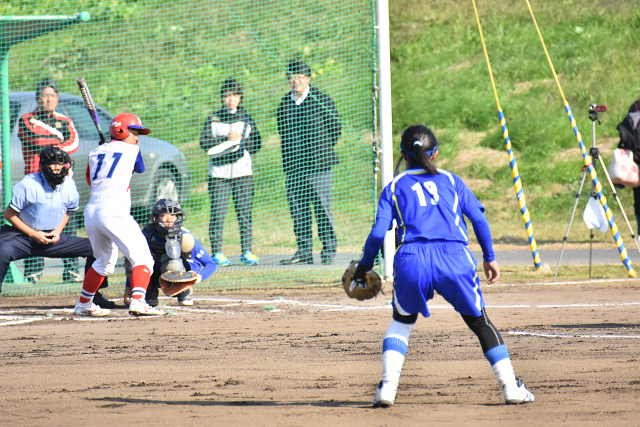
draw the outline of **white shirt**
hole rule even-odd
[[[291,98],[295,101],[296,105],[300,105],[306,98],[310,90],[310,86],[307,86],[307,87],[303,93],[302,93],[298,98],[292,90],[291,94]]]

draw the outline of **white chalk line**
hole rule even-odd
[[[513,335],[534,336],[538,337],[553,338],[623,338],[640,339],[640,335],[618,335],[606,334],[602,335],[598,334],[561,334],[541,333],[537,332],[517,331],[508,331],[508,334]],[[623,330],[627,328],[617,328],[618,330],[622,329]]]
[[[490,285],[485,283],[482,284],[482,288],[495,287],[508,287],[531,286],[559,286],[563,285],[584,284],[602,283],[617,282],[630,282],[639,280],[637,279],[625,278],[627,279],[592,279],[577,281],[548,282],[519,283],[515,284],[509,284],[499,283]]]
[[[388,311],[392,309],[390,302],[385,300],[384,304],[372,306],[358,305],[331,304],[280,298],[272,299],[244,299],[211,297],[194,297],[194,301],[204,301],[226,303],[219,306],[226,308],[244,306],[263,306],[262,311],[272,313],[287,312],[286,308],[278,308],[278,306],[305,307],[324,312],[351,311],[368,311],[375,310]],[[11,326],[45,320],[103,321],[116,320],[139,320],[137,316],[108,316],[99,318],[74,316],[72,308],[54,309],[34,309],[20,310],[10,309],[0,309],[0,326]],[[487,305],[486,307],[492,309],[537,309],[560,308],[609,307],[619,307],[640,305],[640,302],[624,302],[616,303],[605,302],[601,303],[547,304],[521,304]],[[241,312],[215,308],[204,308],[163,305],[159,308],[174,311],[169,315],[192,314],[206,314],[239,315],[247,314]],[[453,310],[453,307],[448,304],[429,304],[429,310]],[[522,335],[535,333],[521,332]],[[548,335],[550,336],[565,337],[560,335]],[[610,334],[602,337],[612,337]],[[162,298],[161,299],[171,300],[171,298]],[[566,337],[575,337],[573,334]]]

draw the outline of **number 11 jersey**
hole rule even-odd
[[[130,183],[133,172],[143,173],[145,168],[139,146],[117,140],[113,140],[99,146],[90,153],[86,176],[87,182],[91,187],[89,204],[109,204],[109,208],[114,211],[129,213],[131,206]]]

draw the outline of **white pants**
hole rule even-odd
[[[100,204],[89,203],[84,210],[85,228],[93,250],[93,254],[96,260],[92,266],[97,273],[104,276],[114,273],[118,257],[118,250],[122,251],[126,258],[131,262],[132,266],[145,265],[152,274],[154,261],[149,249],[148,244],[137,223],[130,214],[116,212],[111,205]]]

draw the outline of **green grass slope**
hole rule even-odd
[[[441,142],[441,165],[466,179],[486,207],[495,238],[500,242],[527,245],[527,237],[519,211],[493,93],[471,1],[433,1],[399,0],[393,2],[391,20],[393,119],[395,139],[408,124],[423,123],[435,129]],[[532,218],[535,235],[539,244],[559,242],[565,234],[581,178],[582,157],[525,0],[479,0],[477,4],[497,87]],[[608,110],[600,115],[602,124],[596,126],[597,143],[607,166],[618,139],[617,124],[623,119],[630,104],[639,97],[640,77],[637,72],[640,61],[640,2],[615,0],[604,2],[565,0],[532,0],[531,4],[566,97],[572,109],[587,149],[592,145],[592,123],[587,114],[590,103],[605,104]],[[610,186],[604,185],[616,221],[629,247],[631,242],[628,228],[611,194]],[[588,241],[588,231],[579,218],[573,225],[569,240]],[[635,230],[631,189],[619,190],[623,204]],[[597,240],[613,244],[611,234],[596,232]],[[586,202],[583,198],[576,215],[581,215]],[[584,193],[589,189],[588,177]]]

